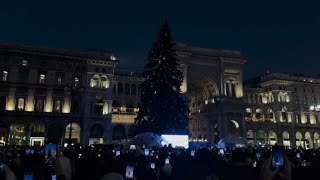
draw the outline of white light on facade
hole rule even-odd
[[[2,75],[3,73],[2,77],[2,81],[7,81],[8,73],[8,71],[3,71]]]
[[[27,60],[23,60],[22,63],[23,66],[27,66],[28,65],[28,61]]]
[[[310,106],[310,110],[313,111],[315,108],[315,106]]]
[[[205,100],[205,104],[207,105],[208,104],[208,100]]]
[[[320,111],[320,105],[318,105],[315,107],[316,111]]]
[[[113,56],[110,56],[111,61],[112,60],[116,60],[117,59]]]

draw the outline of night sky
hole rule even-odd
[[[147,52],[155,38],[156,33],[164,20],[168,19],[175,40],[199,46],[211,48],[240,48],[248,62],[245,67],[245,79],[263,73],[267,70],[293,73],[294,72],[312,74],[319,74],[320,56],[320,2],[308,3],[304,1],[286,1],[254,0],[250,1],[240,0],[229,1],[225,0],[213,1],[193,1],[189,4],[187,1],[167,0],[154,1],[146,0],[108,1],[104,0],[76,1],[67,0],[50,3],[46,1],[22,1],[9,0],[0,3],[0,41],[13,41],[59,48],[84,49],[103,49],[112,51],[120,61],[120,69],[142,69]]]

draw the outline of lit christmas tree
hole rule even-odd
[[[140,109],[137,117],[135,120],[137,127],[137,132],[152,132],[160,134],[166,133],[171,134],[184,134],[188,133],[187,123],[188,125],[188,108],[182,97],[180,87],[183,80],[183,74],[179,69],[179,65],[175,56],[175,52],[173,49],[174,44],[172,40],[170,31],[167,21],[162,26],[160,31],[157,35],[157,40],[152,46],[147,59],[147,63],[145,67],[144,76],[147,79],[142,83],[141,90],[141,98]]]

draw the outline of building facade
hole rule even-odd
[[[246,121],[247,138],[250,142],[255,143],[257,142],[262,144],[273,145],[277,143],[285,146],[309,148],[320,148],[320,142],[319,138],[320,130],[320,95],[320,78],[301,75],[291,75],[284,73],[268,73],[268,74],[246,81],[244,90],[245,94],[244,100],[246,104],[246,113],[245,117]]]
[[[112,102],[112,80],[115,67],[118,63],[112,53],[91,51],[85,52],[74,51],[62,49],[53,49],[28,45],[5,43],[0,44],[0,74],[0,139],[2,144],[35,145],[37,144],[42,145],[47,141],[63,144],[68,142],[85,144],[94,143],[102,143],[111,142],[111,138],[112,130],[111,126]]]
[[[80,143],[84,145],[96,143],[122,142],[133,136],[134,120],[139,110],[140,94],[140,86],[144,79],[139,73],[122,73],[115,70],[118,62],[112,53],[97,51],[74,51],[62,49],[56,49],[17,44],[1,43],[0,48],[0,144],[37,145],[42,145],[47,141],[55,142],[62,145],[69,143]],[[222,49],[209,49],[177,43],[175,49],[184,77],[181,90],[189,106],[189,121],[190,141],[215,143],[219,139],[229,136],[246,136],[249,142],[270,145],[279,144],[292,147],[299,146],[306,148],[320,148],[320,78],[300,75],[291,75],[283,73],[271,73],[243,82],[242,77],[243,66],[246,61],[238,50]]]
[[[246,61],[238,50],[226,49],[212,49],[204,48],[177,43],[175,48],[178,59],[184,74],[184,82],[181,89],[185,91],[188,100],[190,113],[189,116],[189,121],[190,141],[199,142],[206,142],[213,143],[224,137],[231,136],[241,136],[245,135],[244,108],[244,104],[242,100],[243,95],[242,78],[243,65],[247,62]]]
[[[129,72],[122,73],[118,71],[114,76],[112,85],[113,93],[112,97],[113,101],[112,107],[113,105],[112,116],[112,126],[113,132],[112,136],[113,142],[121,142],[127,139],[132,137],[134,132],[134,120],[136,117],[139,110],[138,106],[140,101],[141,83],[145,80],[141,75],[137,73]]]

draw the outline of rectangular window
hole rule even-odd
[[[23,66],[27,66],[28,65],[28,61],[27,60],[23,60],[22,63]]]
[[[60,85],[62,84],[62,78],[63,77],[59,76],[57,78],[57,84]]]
[[[37,99],[36,101],[35,110],[38,112],[43,112],[43,108],[44,102],[42,99]]]
[[[23,111],[25,107],[25,99],[23,98],[18,98],[17,107],[17,108],[19,111]]]
[[[45,74],[40,74],[39,79],[39,84],[44,84],[45,82],[45,78],[46,78]]]
[[[74,80],[74,86],[79,86],[80,80],[78,77],[75,77]]]
[[[58,99],[54,101],[54,112],[61,112],[62,106],[62,101]]]
[[[305,96],[303,99],[303,103],[306,104],[307,104],[307,98]]]
[[[2,74],[2,81],[7,81],[8,77],[8,71],[3,71]]]

